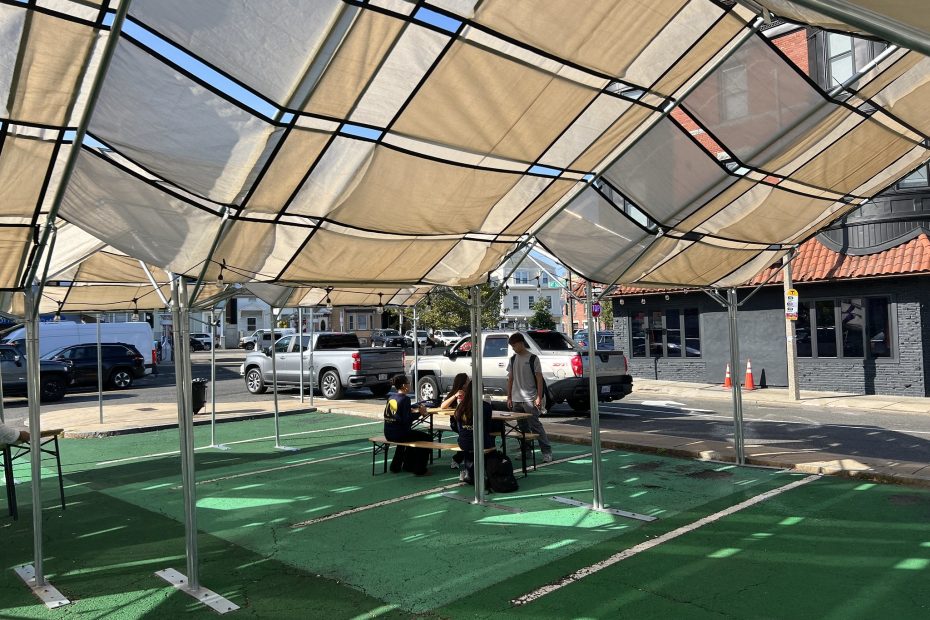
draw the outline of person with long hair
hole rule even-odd
[[[460,467],[460,480],[473,483],[473,475],[468,475],[473,472],[474,462],[474,442],[472,382],[468,380],[463,388],[463,397],[458,404],[455,410],[454,418],[458,431],[458,445],[461,449],[464,467]],[[482,406],[484,418],[484,448],[494,447],[494,438],[490,433],[494,425],[492,418],[492,405],[483,399]]]
[[[445,400],[441,402],[440,409],[455,409],[464,397],[464,387],[469,381],[469,377],[467,373],[458,373],[454,378],[451,388]],[[458,469],[463,461],[465,455],[461,452],[456,452],[453,456],[450,465],[451,469]],[[452,431],[458,433],[458,426],[454,414],[450,419],[450,426]]]

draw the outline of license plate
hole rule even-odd
[[[611,386],[607,385],[603,386],[601,386],[601,393],[604,394],[609,394],[611,391]]]
[[[378,376],[378,380],[387,380],[387,374],[379,374]]]

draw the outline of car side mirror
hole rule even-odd
[[[18,354],[14,354],[13,360],[14,362],[17,366],[21,366],[22,362],[22,356]]]
[[[456,352],[453,351],[451,347],[448,347],[444,349],[443,354],[444,356],[449,358],[450,360],[454,360],[457,356]]]
[[[271,357],[271,348],[269,347],[263,347],[262,350],[262,352],[265,356],[270,357]]]

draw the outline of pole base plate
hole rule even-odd
[[[36,586],[34,565],[28,564],[14,567],[14,570],[39,599],[50,609],[54,609],[71,603],[71,601],[63,595],[53,586],[47,582],[41,586]]]
[[[168,568],[155,573],[156,576],[160,577],[171,584],[177,589],[182,591],[221,614],[238,610],[239,606],[233,603],[224,597],[206,588],[202,587],[196,590],[189,587],[187,578],[175,569]]]
[[[552,499],[557,502],[578,507],[583,507],[589,510],[611,514],[617,516],[648,522],[656,521],[657,517],[622,510],[603,507],[598,509],[593,504],[579,501],[571,498],[559,496],[553,496]]]

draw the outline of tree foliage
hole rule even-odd
[[[529,320],[530,327],[536,329],[555,329],[555,324],[551,312],[551,304],[548,296],[539,298],[532,306],[533,313]]]
[[[430,296],[429,303],[425,302],[420,303],[417,311],[418,329],[469,329],[470,322],[469,299],[469,289],[444,289],[434,291]],[[500,319],[501,291],[489,284],[480,285],[482,309],[481,320],[482,328],[495,328],[499,325]],[[413,314],[412,308],[403,308],[405,330],[412,328]],[[396,315],[391,323],[397,325]]]

